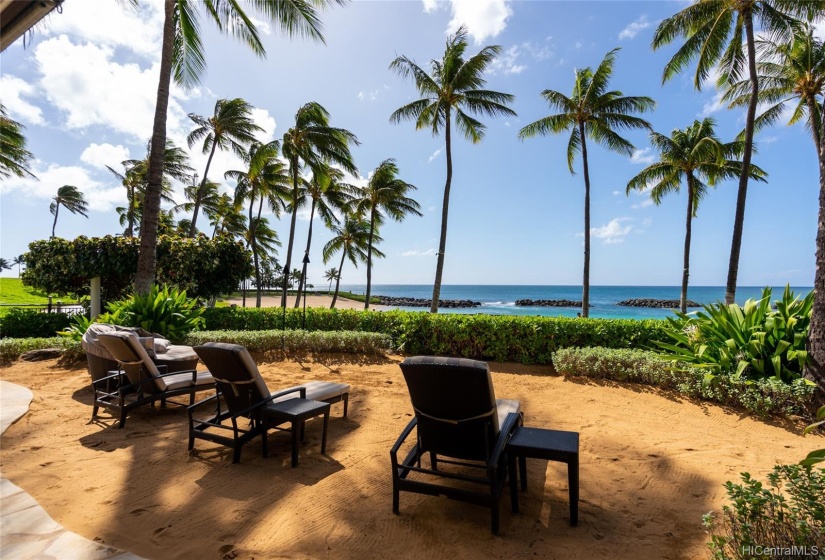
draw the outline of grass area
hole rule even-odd
[[[42,292],[23,285],[21,279],[17,278],[0,278],[0,303],[5,304],[48,304],[48,295]]]

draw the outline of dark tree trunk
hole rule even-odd
[[[135,281],[135,291],[139,294],[148,294],[155,280],[156,268],[156,252],[158,221],[162,188],[163,170],[166,136],[166,124],[172,68],[175,35],[174,22],[175,0],[165,0],[165,10],[159,83],[157,93],[156,109],[154,117],[152,141],[149,163],[148,181],[143,208],[140,229],[141,238]]]
[[[51,238],[55,238],[55,232],[58,215],[60,206],[59,202],[55,204],[55,211],[53,225],[52,229]]]
[[[752,16],[751,12],[745,11],[743,17],[747,40],[749,71],[751,86],[751,94],[746,115],[745,138],[745,144],[735,212],[735,216],[725,297],[726,304],[733,304],[735,300],[739,263],[744,223],[744,217],[750,168],[752,156],[755,117],[758,100],[758,79],[755,58],[755,43]]]
[[[130,188],[127,188],[127,194],[128,198],[127,203],[127,229],[125,233],[125,236],[130,238],[133,237],[134,229],[135,197],[136,195],[134,187]]]
[[[293,243],[295,231],[297,214],[298,190],[298,177],[297,158],[290,162],[291,169],[293,177],[293,206],[291,220],[289,237],[286,260],[284,266],[284,277],[281,307],[285,309],[287,304],[287,298],[289,271],[291,264]]]
[[[311,208],[308,232],[307,243],[304,260],[302,268],[302,273],[298,288],[298,293],[294,307],[299,308],[302,293],[302,289],[306,284],[307,263],[306,262],[310,250],[312,237],[314,211],[316,204],[316,199],[313,198]]]
[[[585,318],[589,317],[589,298],[590,276],[590,183],[584,123],[579,123],[579,132],[581,140],[581,145],[583,164],[583,171],[585,186],[584,215],[584,253],[583,276],[582,309],[581,316]]]
[[[806,100],[809,112],[811,128],[818,159],[822,149],[821,142],[822,134],[821,123],[815,121],[814,117],[817,106],[815,99],[809,99]]]
[[[692,223],[694,200],[695,195],[694,188],[694,178],[690,172],[687,176],[688,196],[688,200],[686,220],[686,231],[684,245],[684,255],[683,266],[682,285],[680,299],[680,310],[683,314],[687,312],[687,297],[689,274],[690,251],[692,230]]]
[[[217,146],[217,142],[213,140],[213,145],[205,167],[203,179],[195,194],[196,194],[194,204],[193,215],[188,236],[191,237],[195,237],[197,231],[196,226],[197,219],[199,212],[210,166]]]
[[[336,281],[336,287],[330,307],[330,310],[334,308],[337,301],[339,290],[342,269],[346,255],[346,248],[342,248],[342,257],[341,262],[339,266],[338,273]]]
[[[371,210],[370,219],[370,230],[368,243],[367,262],[367,283],[365,297],[365,310],[369,309],[371,296],[371,276],[372,254],[372,248],[376,213],[376,209],[374,206]]]
[[[805,377],[816,383],[819,389],[818,400],[819,404],[825,404],[825,146],[821,145],[818,155],[820,185],[818,223],[816,239],[814,297],[808,340],[809,361],[805,370]],[[825,118],[820,125],[820,137],[825,139]],[[825,115],[825,100],[821,109]]]
[[[449,105],[446,110],[445,123],[445,142],[447,171],[442,208],[441,229],[438,254],[437,255],[437,264],[430,312],[434,314],[438,312],[446,243],[450,192],[452,175],[451,134],[451,115]]]

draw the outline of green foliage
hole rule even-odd
[[[729,481],[724,484],[730,504],[723,506],[721,517],[718,521],[712,512],[703,516],[703,523],[710,532],[711,540],[708,544],[715,559],[721,560],[771,557],[780,558],[801,558],[801,553],[770,553],[768,549],[788,550],[792,547],[807,547],[809,555],[813,546],[822,546],[825,541],[825,502],[822,498],[825,493],[825,469],[814,469],[797,465],[777,465],[768,475],[769,487],[751,477],[749,473],[741,473],[742,484],[735,484]]]
[[[58,335],[67,339],[79,342],[82,341],[83,335],[93,322],[89,317],[83,314],[76,314],[70,318],[70,325],[63,330],[57,332]],[[110,314],[106,314],[105,318],[103,315],[99,316],[97,322],[116,324],[119,323],[113,323],[108,316]]]
[[[87,238],[82,236],[72,241],[57,238],[32,242],[26,257],[27,268],[23,275],[23,284],[40,289],[47,293],[71,294],[79,298],[89,294],[90,279],[97,276],[101,278],[102,297],[104,301],[111,301],[125,296],[135,276],[140,238],[106,236],[101,238]],[[224,236],[211,240],[204,237],[184,238],[160,236],[157,247],[157,283],[168,283],[188,292],[192,297],[204,299],[235,290],[241,280],[250,274],[249,254],[242,245]]]
[[[391,348],[391,338],[386,334],[351,331],[333,331],[329,332],[317,331],[289,330],[235,331],[221,330],[219,331],[205,331],[189,333],[184,342],[192,346],[211,342],[226,342],[244,345],[251,352],[263,353],[282,352],[287,354],[306,353],[322,353],[327,352],[372,355],[385,355]]]
[[[49,337],[68,326],[71,320],[71,315],[64,313],[43,313],[38,310],[19,308],[12,308],[6,313],[0,316],[0,338],[10,337],[15,338],[38,337]]]
[[[787,286],[781,299],[775,302],[776,308],[770,306],[771,288],[764,288],[760,301],[748,300],[743,307],[718,303],[703,306],[703,310],[688,314],[676,313],[678,319],[668,318],[667,336],[674,342],[657,342],[665,358],[705,368],[709,376],[723,375],[752,380],[771,378],[788,383],[801,377],[808,358],[806,344],[813,301],[813,291],[800,301]]]
[[[561,349],[553,354],[553,363],[557,372],[565,376],[584,376],[593,378],[647,384],[677,391],[687,396],[743,408],[762,417],[773,413],[786,416],[804,414],[813,399],[816,387],[801,379],[796,380],[789,384],[771,378],[753,381],[727,376],[718,376],[707,380],[704,370],[684,363],[674,363],[650,351],[626,349],[610,349],[598,347]]]
[[[189,331],[204,327],[205,322],[202,316],[203,308],[199,307],[196,300],[187,298],[186,290],[180,291],[165,285],[161,287],[154,285],[147,295],[133,295],[128,298],[107,305],[108,316],[99,318],[103,321],[125,326],[140,327],[147,331],[159,334],[174,342],[180,341]]]
[[[24,353],[33,350],[48,348],[61,348],[63,351],[61,360],[68,363],[72,363],[82,360],[85,355],[79,342],[60,337],[33,337],[31,338],[6,338],[0,339],[0,366],[4,366],[8,365],[19,358]]]
[[[821,462],[825,462],[825,449],[819,449],[813,451],[804,459],[799,463],[804,466],[812,466]],[[816,417],[818,421],[806,427],[803,434],[806,435],[819,428],[825,425],[825,406],[823,406],[818,409]]]
[[[0,303],[7,304],[48,304],[48,294],[29,287],[23,286],[21,278],[0,278]]]

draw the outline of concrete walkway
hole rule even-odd
[[[44,559],[79,560],[142,560],[140,557],[84,538],[72,532],[66,530],[52,519],[44,509],[27,493],[4,478],[0,477],[0,558],[12,560]],[[15,384],[0,380],[0,434],[27,412],[33,396],[29,389]]]

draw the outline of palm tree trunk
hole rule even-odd
[[[581,140],[581,145],[583,164],[583,172],[585,184],[584,217],[584,253],[583,276],[582,309],[581,316],[585,318],[589,317],[590,258],[590,183],[584,123],[579,123],[579,132]]]
[[[825,403],[825,146],[820,146],[818,157],[820,185],[819,201],[818,224],[816,239],[816,263],[814,285],[815,296],[812,310],[808,341],[809,361],[805,369],[805,377],[816,383],[819,389],[818,401],[820,405]],[[820,125],[820,136],[825,139],[825,118]],[[825,100],[821,109],[825,115]]]
[[[686,231],[684,245],[684,255],[683,266],[682,285],[680,297],[680,310],[683,314],[687,312],[687,297],[689,273],[690,247],[691,243],[692,225],[693,210],[695,193],[694,190],[694,180],[692,174],[688,172],[687,176],[688,196],[688,200],[686,220]]]
[[[164,156],[166,137],[166,125],[175,39],[174,16],[176,0],[165,0],[165,10],[159,83],[157,93],[156,108],[154,118],[147,187],[141,221],[141,238],[135,281],[135,291],[139,294],[148,294],[155,280],[156,266],[156,251],[158,220],[162,187]]]
[[[817,108],[816,99],[807,98],[807,103],[810,117],[810,123],[815,145],[816,147],[817,156],[819,159],[822,149],[821,145],[822,131],[820,122],[815,122],[814,117]]]
[[[370,217],[370,230],[368,242],[367,263],[367,283],[365,297],[365,310],[369,309],[371,294],[371,276],[372,254],[373,241],[376,211],[375,205],[372,207]]]
[[[193,215],[188,236],[189,237],[194,237],[196,233],[196,223],[207,179],[209,169],[217,146],[217,142],[213,140],[213,143],[211,151],[205,167],[203,179],[196,193],[194,204]]]
[[[452,175],[451,132],[451,120],[450,107],[448,106],[446,110],[445,121],[445,142],[447,171],[442,208],[441,229],[439,245],[439,250],[437,256],[437,265],[430,311],[432,313],[437,313],[438,311],[441,286],[445,252],[448,220],[449,200]]]
[[[55,231],[60,205],[59,200],[55,205],[55,212],[52,231],[51,235],[51,239],[55,237]]]
[[[127,189],[127,194],[128,198],[127,205],[128,208],[127,213],[127,224],[126,237],[133,238],[134,230],[134,215],[135,201],[134,199],[136,194],[134,187],[132,187]]]
[[[342,269],[344,262],[346,254],[346,248],[342,248],[342,255],[341,262],[339,266],[338,273],[336,281],[336,287],[330,307],[330,310],[334,308],[337,301],[339,290]]]
[[[742,168],[738,190],[728,273],[726,288],[725,301],[727,305],[734,304],[744,223],[744,216],[753,144],[755,115],[758,101],[758,79],[755,58],[755,41],[754,37],[752,15],[750,11],[744,11],[743,16],[747,40],[748,57],[751,86],[751,94],[746,117],[744,153],[742,159]]]
[[[306,250],[305,251],[305,256],[302,269],[302,273],[298,289],[298,295],[297,295],[294,307],[298,308],[300,304],[302,288],[306,283],[307,264],[306,260],[310,251],[312,236],[314,211],[316,204],[316,199],[313,198],[310,212],[308,233]]]
[[[290,232],[287,251],[287,255],[284,266],[284,277],[281,307],[285,309],[287,304],[287,292],[289,273],[291,263],[293,243],[294,238],[297,214],[298,190],[298,180],[297,157],[290,162],[293,179],[293,204],[290,228]]]

